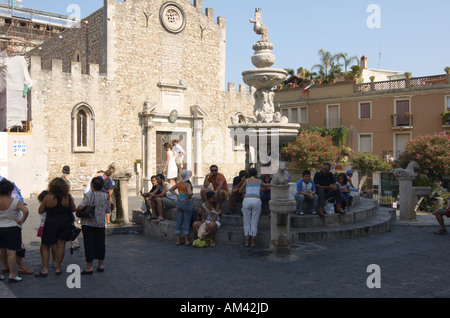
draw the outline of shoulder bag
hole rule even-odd
[[[77,217],[82,218],[94,218],[95,216],[95,205],[93,204],[94,202],[95,193],[93,192],[92,191],[91,202],[91,203],[84,207],[82,211],[77,212]]]

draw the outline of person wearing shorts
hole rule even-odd
[[[439,235],[446,235],[447,233],[447,231],[444,222],[444,218],[442,217],[447,216],[445,217],[450,218],[450,203],[449,201],[449,205],[445,208],[438,209],[433,212],[440,226],[440,228],[439,230],[434,232],[434,234]]]
[[[219,206],[225,201],[229,199],[229,190],[228,185],[226,179],[223,174],[219,173],[217,165],[211,165],[210,169],[210,173],[205,176],[203,188],[200,193],[201,194],[202,202],[207,202],[207,192],[214,192],[216,197],[216,201]],[[210,183],[213,187],[211,190],[209,187]]]

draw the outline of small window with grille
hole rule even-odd
[[[94,152],[95,123],[95,119],[94,114],[91,107],[86,104],[79,104],[73,109],[72,116],[72,136],[73,152],[79,152],[83,153],[88,152]]]

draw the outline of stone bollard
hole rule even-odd
[[[296,206],[296,201],[291,199],[289,182],[286,178],[284,162],[280,162],[280,168],[274,177],[271,184],[271,199],[269,203],[271,215],[271,228],[270,251],[276,254],[282,255],[286,255],[290,254],[291,250],[290,223],[290,214],[295,212]]]
[[[128,187],[127,185],[130,178],[129,176],[114,177],[115,184],[114,193],[115,203],[114,201],[116,212],[116,217],[112,224],[119,225],[125,225],[130,223],[129,217],[128,204]]]

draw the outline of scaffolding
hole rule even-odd
[[[0,3],[0,51],[6,50],[9,55],[25,55],[30,50],[38,46],[45,41],[78,23],[80,20],[70,16],[20,7],[13,4],[15,0],[2,0]]]

